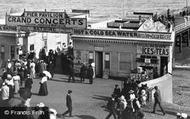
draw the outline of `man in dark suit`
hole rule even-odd
[[[72,117],[72,101],[71,96],[72,90],[68,90],[68,93],[66,97],[66,105],[68,109],[67,111],[63,113],[63,116],[69,113],[69,116]]]
[[[112,94],[110,99],[109,99],[107,104],[107,108],[109,112],[109,113],[106,117],[105,119],[109,119],[113,114],[114,119],[118,118],[117,117],[116,114],[117,116],[116,109],[116,102],[114,94]]]
[[[154,103],[153,112],[151,113],[155,113],[155,111],[157,104],[158,104],[164,116],[165,114],[165,112],[163,108],[162,107],[161,102],[161,98],[160,89],[159,91],[158,86],[155,86],[154,89],[155,89],[154,98],[155,99]]]
[[[87,70],[87,74],[89,79],[89,83],[92,84],[93,84],[93,76],[94,74],[93,69],[91,65],[92,64],[90,64]]]
[[[68,68],[69,72],[68,82],[70,82],[71,81],[71,77],[73,82],[75,82],[74,71],[74,64],[73,59],[70,55],[68,58],[69,64],[69,70]]]

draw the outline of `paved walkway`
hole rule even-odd
[[[120,83],[122,82],[109,79],[96,79],[94,80],[94,84],[88,84],[88,83],[87,79],[82,85],[80,82],[72,83],[68,83],[67,81],[67,77],[63,75],[56,75],[54,79],[48,81],[48,87],[49,95],[47,96],[41,96],[35,95],[38,93],[39,87],[39,79],[35,79],[32,91],[34,94],[32,97],[31,103],[33,106],[40,102],[44,102],[45,104],[46,105],[57,110],[58,114],[58,119],[105,119],[108,113],[105,109],[104,107],[106,103],[107,98],[110,96],[113,90],[115,84],[122,84]],[[176,105],[164,104],[164,106],[167,112],[168,113],[164,116],[161,115],[161,112],[158,112],[158,114],[154,114],[150,113],[152,110],[152,105],[150,105],[145,109],[144,110],[146,113],[146,119],[172,119],[176,118],[175,115],[178,110],[185,110],[182,112],[186,112],[187,109],[180,108]],[[73,91],[72,95],[73,103],[73,117],[60,117],[60,113],[61,114],[65,111],[66,111],[65,101],[65,97],[68,89],[74,90]]]

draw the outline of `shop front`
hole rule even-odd
[[[156,78],[160,76],[163,76],[164,74],[168,73],[168,65],[170,52],[169,48],[170,44],[169,46],[161,44],[162,45],[156,44],[158,45],[151,45],[151,43],[148,45],[138,45],[137,48],[137,67],[142,67],[145,72],[150,73],[154,76],[151,77]]]
[[[127,77],[132,74],[137,75],[139,72],[134,72],[138,67],[142,68],[144,73],[151,74],[151,77],[154,78],[161,76],[171,71],[171,66],[173,54],[173,42],[171,39],[171,33],[164,34],[160,33],[148,33],[149,36],[146,36],[147,33],[134,31],[129,33],[132,34],[128,36],[124,35],[117,36],[118,31],[107,30],[101,31],[88,29],[81,32],[77,31],[74,31],[74,35],[72,35],[73,45],[74,49],[75,63],[75,67],[78,67],[79,71],[81,63],[89,64],[94,63],[96,68],[94,68],[96,77],[106,78],[111,77]],[[162,37],[158,37],[155,35],[162,35]],[[112,33],[112,35],[103,33]]]

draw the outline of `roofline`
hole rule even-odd
[[[142,38],[128,38],[114,37],[110,37],[100,36],[102,37],[98,36],[89,36],[77,35],[73,35],[70,37],[75,38],[86,38],[97,39],[101,39],[99,38],[104,39],[109,39],[114,40],[115,39],[119,40],[134,41],[140,41],[144,42],[142,41],[149,42],[155,42],[170,43],[174,43],[174,41],[172,40],[165,40],[151,39],[147,39],[149,40]]]

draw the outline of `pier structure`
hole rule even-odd
[[[189,47],[190,45],[190,15],[188,11],[185,11],[189,14],[186,14],[182,12],[178,15],[175,16],[175,47],[178,48],[179,53],[183,52],[182,51],[182,48],[185,47]]]

